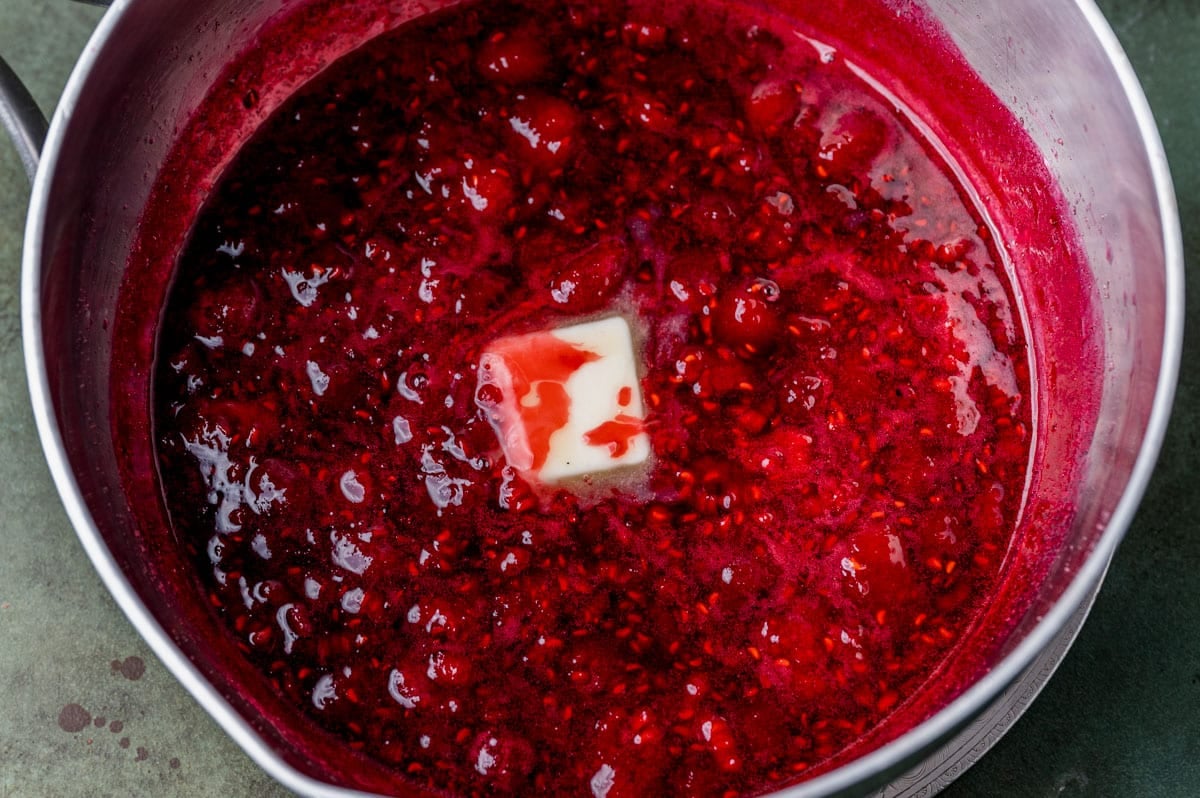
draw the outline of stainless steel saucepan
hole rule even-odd
[[[343,797],[388,789],[387,775],[368,766],[345,773],[329,743],[311,740],[250,671],[225,656],[224,631],[205,609],[202,595],[182,596],[164,588],[172,562],[132,513],[116,463],[136,429],[115,431],[111,419],[113,332],[116,306],[140,215],[168,153],[187,121],[213,89],[233,55],[267,47],[259,37],[265,23],[283,13],[339,13],[332,0],[116,0],[81,55],[47,132],[40,115],[11,72],[0,64],[0,115],[34,180],[24,244],[22,287],[24,349],[33,408],[50,470],[81,542],[114,598],[166,666],[256,762],[287,787],[309,796]],[[1029,585],[1030,604],[979,678],[923,723],[853,762],[780,794],[795,797],[866,794],[913,767],[981,715],[986,718],[1006,689],[1020,681],[1040,656],[1039,679],[1061,657],[1136,509],[1159,451],[1172,402],[1182,339],[1183,267],[1176,205],[1159,136],[1130,65],[1092,0],[926,0],[926,4],[977,72],[1012,109],[1042,151],[1074,214],[1097,290],[1104,363],[1099,421],[1085,448],[1075,515],[1043,582]],[[364,36],[425,11],[417,0],[353,4]],[[311,59],[310,74],[354,42],[330,41],[293,57]],[[262,87],[263,114],[293,86],[271,84]],[[271,52],[256,62],[266,71]]]

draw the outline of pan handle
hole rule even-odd
[[[0,125],[6,130],[18,152],[19,158],[31,182],[36,174],[41,152],[49,127],[48,121],[21,80],[2,57],[0,57]],[[114,0],[76,0],[83,4],[109,7]]]
[[[48,128],[48,122],[25,86],[4,60],[0,56],[0,123],[7,131],[17,149],[20,160],[31,182],[36,173],[41,151]]]

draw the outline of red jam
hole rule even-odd
[[[624,1],[523,3],[470,3],[406,25],[340,60],[280,108],[234,160],[196,222],[163,314],[154,387],[157,453],[165,503],[215,608],[246,657],[315,725],[394,770],[397,782],[463,794],[746,795],[780,787],[817,773],[914,695],[953,651],[996,585],[1023,499],[1031,445],[1030,365],[1022,320],[984,218],[928,140],[830,49],[790,31],[780,18],[736,6],[681,3],[666,11]],[[653,461],[646,490],[575,493],[528,484],[509,466],[475,400],[478,357],[498,337],[535,332],[618,313],[636,330]],[[618,449],[641,425],[593,432]]]

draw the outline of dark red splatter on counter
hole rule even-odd
[[[109,731],[115,734],[123,731],[124,725],[123,721],[117,720],[113,720],[109,725]]]
[[[102,716],[96,716],[93,721],[95,727],[99,728],[103,728],[107,723],[106,719]]]
[[[121,748],[129,748],[131,744],[131,741],[129,737],[123,737],[117,742]]]
[[[91,722],[92,718],[90,713],[78,703],[71,703],[64,706],[61,710],[58,717],[58,725],[64,731],[71,733],[78,733],[85,729]]]
[[[178,769],[181,765],[179,758],[174,757],[169,760],[169,767],[172,769]]]
[[[136,750],[135,761],[141,762],[147,760],[149,756],[147,749],[143,747],[138,747]]]
[[[135,681],[140,680],[145,672],[145,662],[139,657],[133,655],[122,660],[112,660],[111,667],[114,673],[118,673],[128,680]]]

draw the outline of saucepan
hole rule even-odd
[[[117,303],[142,210],[175,141],[194,114],[240,114],[238,124],[216,119],[212,129],[248,133],[301,82],[360,41],[429,9],[415,0],[368,3],[268,0],[116,0],[81,55],[47,132],[36,108],[6,67],[0,69],[0,109],[34,181],[24,243],[22,283],[24,349],[34,413],[50,470],[81,543],[117,602],[165,665],[245,751],[278,781],[301,794],[345,797],[395,789],[385,770],[339,770],[333,744],[309,739],[259,677],[234,652],[200,595],[185,597],[167,588],[185,564],[163,535],[134,516],[117,462],[148,432],[147,422],[114,423],[112,396],[147,388],[136,382],[114,384],[115,362],[149,362],[152,352],[114,350]],[[925,4],[971,65],[1021,122],[1043,155],[1072,214],[1094,285],[1099,322],[1092,331],[1103,358],[1097,420],[1082,448],[1072,511],[1061,518],[1054,555],[1028,585],[1026,606],[973,681],[910,730],[852,762],[783,792],[789,796],[861,795],[902,774],[991,708],[1038,661],[1041,675],[1061,657],[1137,507],[1159,451],[1173,398],[1182,337],[1183,271],[1178,216],[1164,153],[1146,101],[1116,39],[1092,0],[926,0]],[[305,45],[284,51],[262,42],[264,26],[284,13],[308,18]],[[178,176],[188,190],[210,183],[239,142],[221,138],[198,161],[196,174]],[[133,477],[154,489],[153,467]],[[1028,301],[1039,302],[1037,286],[1025,286]],[[225,69],[238,55],[239,73]]]

